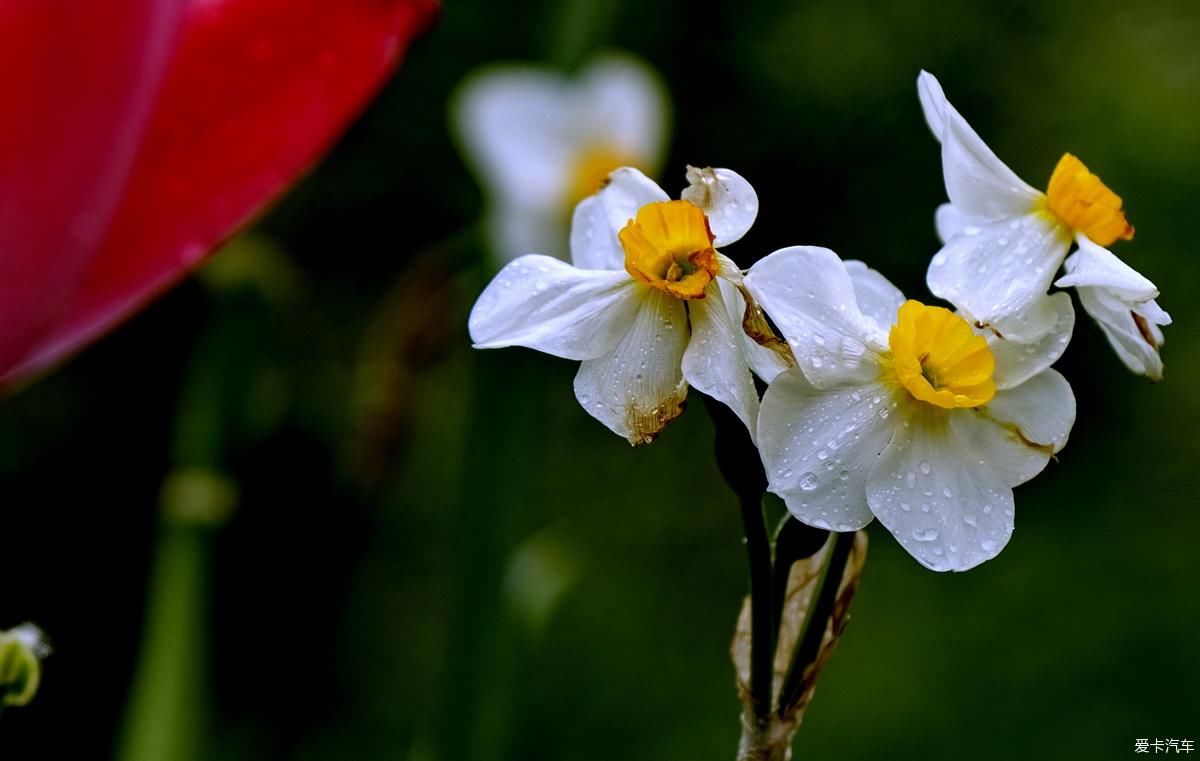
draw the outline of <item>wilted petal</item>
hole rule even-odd
[[[610,354],[582,362],[574,383],[577,399],[587,412],[634,445],[650,443],[665,425],[681,413],[687,390],[681,367],[688,340],[687,318],[682,302],[656,289],[644,288],[635,320],[624,337]]]
[[[790,350],[784,351],[787,343],[775,337],[780,345],[775,348],[764,346],[746,333],[745,322],[747,303],[743,291],[724,277],[718,277],[717,283],[733,324],[739,326],[739,338],[751,371],[768,384],[778,374],[794,366],[789,360]],[[718,255],[719,260],[724,257]]]
[[[1165,339],[1159,325],[1170,324],[1170,317],[1152,300],[1133,307],[1116,296],[1109,290],[1097,287],[1078,287],[1077,292],[1082,306],[1101,327],[1108,341],[1123,363],[1133,372],[1145,375],[1153,380],[1161,380],[1163,372],[1163,364],[1159,351]]]

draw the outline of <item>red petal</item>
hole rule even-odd
[[[217,245],[252,218],[320,155],[363,106],[398,62],[409,40],[423,29],[436,7],[432,0],[191,0],[181,40],[128,184],[105,241],[84,272],[79,286],[35,350],[5,376],[12,377],[41,369],[105,331],[158,292],[173,284]]]
[[[185,1],[123,0],[117,12],[111,0],[78,0],[70,3],[44,0],[0,0],[0,103],[5,104],[0,124],[0,374],[25,357],[62,307],[64,285],[77,281],[109,226],[168,63]]]

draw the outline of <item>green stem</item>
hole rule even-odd
[[[204,757],[206,703],[200,685],[204,678],[207,612],[202,602],[208,600],[209,532],[203,529],[176,525],[165,525],[160,529],[147,607],[149,612],[142,650],[117,758],[126,761],[161,759],[165,761],[198,761]]]
[[[804,630],[791,661],[780,692],[778,716],[787,716],[803,694],[805,670],[815,660],[827,628],[846,567],[846,563],[855,540],[855,532],[834,533],[833,544],[825,564],[817,594],[806,618]]]

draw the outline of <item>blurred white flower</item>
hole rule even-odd
[[[673,202],[660,187],[634,168],[613,171],[603,189],[582,201],[575,210],[569,236],[573,266],[546,255],[524,255],[504,267],[479,297],[468,322],[476,348],[523,346],[582,363],[574,384],[577,398],[586,411],[635,445],[649,442],[681,411],[689,384],[730,407],[753,433],[759,401],[749,369],[751,360],[741,322],[746,305],[737,289],[743,277],[734,263],[715,249],[741,239],[758,214],[758,198],[746,179],[727,169],[688,169],[689,187]]]
[[[762,400],[757,437],[772,492],[783,497],[791,514],[806,524],[839,531],[858,530],[877,517],[917,561],[934,570],[966,570],[999,554],[1015,527],[1012,488],[1034,477],[1066,442],[1075,417],[1075,400],[1066,379],[1049,367],[1065,347],[1073,322],[1066,293],[1047,298],[1066,306],[1058,338],[1026,346],[997,338],[991,331],[976,332],[964,318],[948,310],[905,299],[884,277],[859,262],[843,262],[830,250],[811,246],[779,250],[755,264],[745,276],[745,285],[791,344],[798,366],[776,376]]]
[[[610,54],[594,60],[572,79],[551,69],[517,64],[490,66],[467,78],[453,105],[453,119],[468,161],[473,166],[488,197],[487,226],[493,249],[503,262],[532,251],[565,259],[568,218],[576,203],[596,192],[611,171],[629,165],[654,175],[661,163],[669,111],[665,89],[652,69],[631,56]]]
[[[918,91],[928,125],[941,143],[944,175],[950,202],[937,209],[936,225],[944,246],[934,257],[926,277],[932,293],[952,302],[971,320],[1011,339],[1033,342],[1052,330],[1056,312],[1043,301],[1074,240],[1080,249],[1065,262],[1067,274],[1054,283],[1060,287],[1076,286],[1082,306],[1097,320],[1120,357],[1131,370],[1159,379],[1163,371],[1158,349],[1164,338],[1158,326],[1169,324],[1171,319],[1155,302],[1159,289],[1104,248],[1120,239],[1130,240],[1135,232],[1122,211],[1122,200],[1072,154],[1065,154],[1056,167],[1044,194],[1029,186],[1004,165],[948,101],[935,76],[923,71],[918,78]]]

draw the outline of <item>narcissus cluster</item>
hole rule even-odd
[[[1077,410],[1067,379],[1051,368],[1069,344],[1076,314],[1066,287],[1072,287],[1130,370],[1160,378],[1162,326],[1171,320],[1156,304],[1157,288],[1104,248],[1134,235],[1118,197],[1076,157],[1065,154],[1043,194],[1024,183],[996,157],[946,99],[935,77],[922,71],[917,86],[925,116],[940,144],[949,202],[937,209],[936,228],[945,244],[931,259],[927,284],[942,306],[905,298],[882,274],[821,247],[795,246],[774,251],[743,272],[721,251],[743,237],[758,213],[758,195],[743,177],[729,169],[687,169],[687,186],[677,201],[634,168],[619,168],[576,206],[569,236],[572,265],[541,253],[528,253],[505,266],[481,295],[470,317],[470,333],[478,349],[521,345],[582,363],[574,384],[577,398],[586,411],[633,444],[647,444],[677,415],[690,386],[731,408],[759,447],[771,491],[782,497],[793,517],[811,526],[841,532],[859,530],[877,517],[915,559],[932,570],[966,570],[997,555],[1014,533],[1014,487],[1036,476],[1066,444]],[[760,402],[753,374],[768,386]]]

